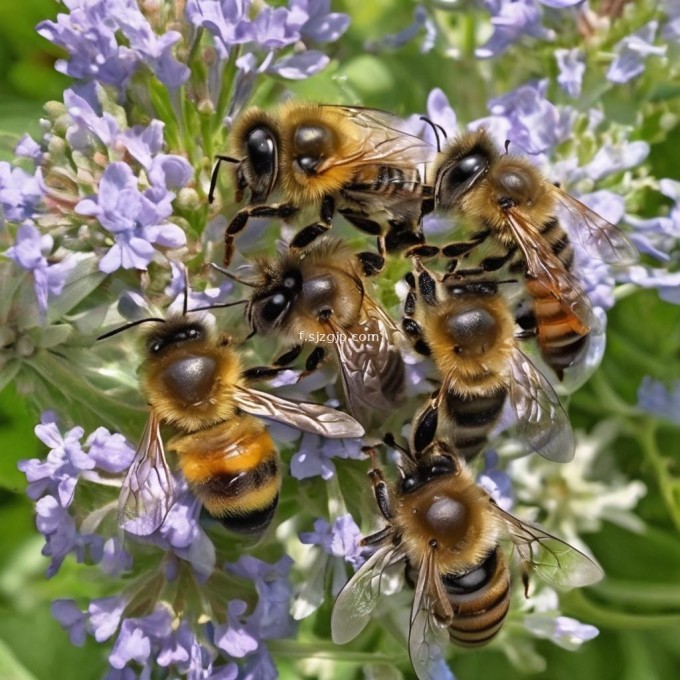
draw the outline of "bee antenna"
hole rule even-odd
[[[250,287],[256,287],[257,284],[251,281],[245,280],[230,272],[225,268],[220,266],[215,263],[210,263],[210,266],[221,273],[228,278],[241,284]]]
[[[511,143],[511,141],[510,139],[506,139],[504,145],[504,147],[506,155],[509,153],[509,147]]]
[[[208,197],[209,204],[212,204],[214,200],[214,195],[220,166],[222,162],[236,163],[240,163],[240,160],[229,156],[221,155],[216,155],[215,157],[217,161],[211,175],[211,179]]]
[[[518,283],[518,280],[516,279],[509,279],[505,280],[497,281],[495,283],[498,285]]]
[[[152,322],[156,322],[165,323],[165,319],[161,318],[153,317],[146,317],[148,318],[139,319],[128,323],[122,326],[101,335],[96,338],[97,341],[105,339],[111,337],[138,325],[145,323]]]
[[[244,299],[233,302],[225,303],[217,303],[209,305],[203,307],[193,308],[190,312],[204,311],[214,309],[222,308],[226,308],[234,306],[248,303],[248,299]]]
[[[393,434],[388,432],[383,435],[383,441],[386,445],[399,451],[405,455],[410,458],[410,451],[403,446],[397,443],[395,439]]]
[[[435,136],[437,144],[437,151],[441,153],[441,147],[439,135],[440,130],[445,140],[448,138],[446,132],[442,126],[433,122],[432,120],[425,116],[421,116],[420,119],[426,123],[431,126]]]
[[[187,270],[184,267],[183,274],[184,282],[182,315],[186,317],[188,310],[188,287],[189,287]]]

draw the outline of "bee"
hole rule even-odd
[[[106,337],[143,322],[152,322],[145,336],[145,357],[141,367],[140,389],[151,408],[142,439],[124,481],[119,499],[119,525],[135,534],[148,535],[160,527],[177,496],[177,488],[167,461],[160,426],[169,425],[177,434],[167,442],[167,448],[177,454],[179,468],[188,485],[210,514],[230,530],[258,537],[266,530],[276,510],[281,482],[281,472],[278,451],[261,417],[279,421],[304,431],[330,438],[361,437],[365,430],[350,416],[323,405],[288,400],[251,388],[249,381],[265,377],[262,368],[244,369],[230,338],[191,313],[180,315],[139,320],[102,336]]]
[[[253,280],[236,279],[253,288],[245,310],[246,318],[254,334],[281,337],[289,349],[272,363],[277,367],[289,365],[300,355],[305,345],[315,344],[306,361],[306,372],[315,371],[327,353],[326,344],[334,351],[345,394],[348,411],[360,421],[375,411],[390,412],[403,399],[405,368],[397,343],[402,334],[388,315],[366,290],[367,278],[380,272],[385,260],[374,252],[356,253],[339,239],[325,237],[316,241],[304,250],[288,249],[276,258],[261,258],[255,262]]]
[[[475,647],[485,645],[500,631],[509,609],[512,584],[510,564],[500,543],[509,541],[517,560],[526,598],[531,575],[535,574],[550,585],[563,588],[583,587],[599,581],[603,576],[601,567],[583,553],[537,526],[523,521],[500,508],[489,494],[476,484],[465,462],[453,453],[444,441],[437,440],[422,451],[401,450],[400,478],[396,485],[388,484],[375,462],[370,474],[376,503],[387,524],[380,530],[364,538],[362,544],[376,549],[340,592],[333,608],[331,619],[332,638],[336,644],[344,644],[358,635],[367,624],[380,596],[385,574],[396,568],[405,568],[406,582],[414,588],[408,639],[409,656],[418,678],[438,678],[432,665],[439,659],[449,640],[462,647]],[[393,438],[388,435],[384,442],[396,447]]]
[[[565,370],[583,359],[590,329],[600,329],[587,297],[574,271],[574,250],[570,239],[575,237],[591,256],[612,264],[625,265],[634,263],[638,256],[636,249],[621,230],[549,181],[526,158],[506,153],[500,153],[487,131],[480,129],[464,134],[451,142],[440,155],[435,165],[434,209],[455,212],[480,228],[468,240],[449,244],[443,248],[444,255],[455,259],[464,257],[489,238],[506,250],[502,255],[485,258],[480,264],[482,271],[494,271],[509,263],[511,273],[526,275],[527,294],[532,298],[537,342],[543,358],[562,381]]]
[[[442,383],[415,419],[412,434],[412,443],[415,450],[422,450],[439,435],[451,442],[456,452],[469,461],[486,446],[489,434],[500,419],[507,401],[517,419],[514,434],[533,451],[552,461],[567,462],[574,457],[575,443],[568,417],[549,382],[521,350],[515,336],[515,322],[507,302],[499,289],[500,283],[469,274],[450,273],[438,279],[415,256],[414,260],[415,274],[406,275],[410,288],[405,301],[402,327],[417,352],[432,358]]]
[[[230,156],[219,156],[211,180],[209,200],[212,204],[221,160],[234,163],[233,178],[237,202],[242,202],[246,189],[250,192],[249,203],[235,214],[225,232],[225,265],[230,264],[234,251],[234,239],[252,217],[289,219],[306,206],[319,209],[319,219],[298,232],[290,245],[302,249],[329,229],[336,210],[361,231],[377,236],[380,251],[395,251],[423,241],[420,224],[423,211],[431,209],[429,189],[421,180],[419,166],[431,153],[429,145],[407,132],[403,121],[386,112],[366,108],[290,101],[270,112],[255,107],[247,109],[236,121],[230,136]],[[281,199],[272,204],[271,198]]]

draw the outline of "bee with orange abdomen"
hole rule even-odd
[[[375,253],[356,253],[339,239],[324,237],[303,250],[289,249],[276,257],[261,258],[255,261],[253,277],[249,280],[237,279],[252,288],[246,309],[246,317],[253,331],[264,336],[275,336],[282,339],[288,350],[274,362],[274,366],[285,366],[295,360],[306,345],[314,347],[306,361],[306,372],[316,370],[330,348],[334,353],[345,393],[348,411],[365,425],[374,412],[389,412],[399,404],[403,396],[405,368],[398,344],[402,334],[388,315],[369,293],[367,279],[380,271],[384,264],[383,258]]]
[[[237,202],[242,201],[246,190],[250,192],[249,203],[233,217],[225,232],[225,264],[229,264],[233,255],[235,236],[244,228],[251,217],[271,217],[288,219],[307,206],[319,210],[319,219],[301,230],[292,241],[291,247],[303,248],[330,228],[336,211],[362,231],[379,237],[380,250],[394,251],[422,242],[421,217],[429,190],[422,182],[419,167],[431,157],[431,149],[423,141],[407,132],[403,121],[386,112],[366,108],[290,101],[269,112],[256,108],[247,109],[236,121],[230,136],[230,156],[219,156],[212,178],[209,200],[213,200],[220,160],[234,163],[233,179]]]
[[[502,544],[510,544],[519,567],[527,598],[530,577],[534,574],[549,584],[561,588],[583,587],[599,581],[604,575],[599,565],[580,551],[535,525],[523,521],[500,508],[488,493],[476,484],[464,461],[453,453],[445,442],[437,440],[420,452],[401,448],[400,478],[396,484],[389,484],[376,463],[370,473],[376,503],[387,524],[381,529],[363,539],[363,545],[376,547],[374,553],[351,578],[337,598],[331,615],[331,629],[334,642],[343,644],[355,638],[366,626],[380,597],[386,575],[395,569],[404,570],[407,583],[414,588],[408,639],[409,655],[418,679],[438,680],[436,663],[450,642],[466,647],[486,645],[501,629],[510,607],[512,580],[510,565]],[[395,447],[394,439],[388,436],[385,441]]]
[[[452,273],[437,278],[415,257],[415,272],[406,276],[411,288],[405,301],[403,329],[417,351],[431,358],[436,367],[441,384],[415,419],[411,438],[415,449],[420,451],[438,437],[444,437],[466,460],[475,457],[486,445],[489,434],[500,418],[507,401],[517,417],[515,433],[531,450],[552,461],[567,462],[574,456],[575,443],[568,417],[551,385],[522,351],[515,336],[515,321],[507,301],[500,291],[498,282],[477,276]]]
[[[304,431],[331,438],[360,437],[364,429],[350,416],[323,405],[288,400],[251,388],[249,381],[266,377],[271,371],[260,368],[244,369],[237,351],[232,347],[230,338],[190,312],[164,319],[152,318],[132,323],[101,337],[106,337],[146,320],[152,324],[145,336],[145,358],[141,368],[141,391],[151,407],[143,437],[123,484],[119,500],[119,524],[134,534],[148,535],[160,527],[176,497],[176,486],[166,458],[160,427],[165,424],[175,429],[176,435],[167,442],[167,448],[176,452],[180,471],[207,511],[232,531],[258,536],[268,527],[277,506],[281,479],[278,451],[261,417],[279,421]]]
[[[483,259],[480,264],[482,271],[494,271],[508,264],[511,273],[526,275],[527,290],[532,299],[538,344],[544,360],[562,380],[565,369],[583,360],[589,332],[599,324],[574,270],[574,254],[571,239],[576,238],[590,255],[606,262],[622,265],[635,262],[637,250],[621,230],[547,180],[530,162],[521,156],[500,152],[486,130],[480,129],[462,135],[447,145],[435,165],[434,204],[436,210],[452,211],[466,220],[477,230],[468,240],[450,244],[443,248],[444,256],[457,259],[464,258],[487,239],[493,240],[504,249],[504,254]]]

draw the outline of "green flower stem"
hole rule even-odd
[[[638,436],[645,458],[655,473],[662,497],[676,529],[680,532],[680,480],[672,475],[670,468],[672,462],[671,458],[664,456],[659,450],[656,439],[656,431],[658,427],[658,422],[649,418],[638,427]]]
[[[613,328],[607,328],[607,339],[609,344],[615,346],[619,352],[625,356],[621,356],[621,361],[629,362],[640,367],[647,373],[654,376],[666,375],[668,370],[665,361],[656,359],[651,353],[643,350],[625,336]]]
[[[618,394],[611,386],[607,380],[603,371],[599,370],[593,376],[590,383],[595,393],[599,406],[599,410],[608,412],[621,418],[626,419],[640,415],[640,412],[633,406],[622,400]]]
[[[650,615],[629,613],[606,607],[591,601],[580,590],[573,590],[561,595],[560,603],[565,614],[588,622],[599,627],[620,630],[633,630],[662,628],[674,625],[680,625],[680,614],[672,615]]]
[[[604,582],[595,588],[598,595],[608,600],[622,604],[637,605],[645,607],[680,608],[680,584],[672,583],[652,583],[636,580],[623,580],[607,578]]]
[[[179,133],[177,117],[174,110],[170,99],[168,90],[159,83],[153,82],[150,88],[150,97],[158,118],[165,122],[164,134],[166,145],[175,152],[180,152],[185,150],[185,136]],[[181,99],[185,99],[185,95],[181,95]]]
[[[275,655],[280,655],[284,658],[320,658],[332,660],[342,660],[342,662],[367,663],[388,663],[393,664],[395,660],[393,655],[381,654],[373,652],[359,652],[349,651],[329,641],[300,642],[293,640],[272,640],[267,643],[269,650]],[[403,660],[406,661],[406,655]]]
[[[232,93],[235,86],[235,78],[237,69],[236,62],[240,55],[240,49],[239,46],[232,48],[222,74],[222,80],[218,99],[214,116],[212,117],[213,127],[213,134],[222,127],[227,107],[232,98]]]

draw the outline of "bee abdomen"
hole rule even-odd
[[[500,416],[506,397],[506,387],[501,387],[495,391],[485,395],[480,395],[469,398],[450,391],[446,396],[446,405],[453,424],[453,442],[455,450],[461,455],[468,460],[479,454],[486,444],[488,434]]]
[[[498,546],[486,559],[484,563],[470,574],[452,581],[444,578],[444,584],[454,611],[452,622],[449,627],[449,635],[452,641],[461,646],[470,647],[482,646],[490,641],[501,629],[508,612],[510,603],[510,579],[506,561]],[[469,587],[465,587],[465,580],[471,581]]]
[[[217,519],[229,530],[258,537],[269,527],[277,506],[281,481],[281,476],[278,452],[267,430],[263,427],[258,431],[242,434],[237,443],[231,442],[229,454],[221,447],[213,451],[200,451],[193,447],[189,438],[177,441],[174,448],[178,451],[182,471],[195,495],[199,498],[210,515]]]

